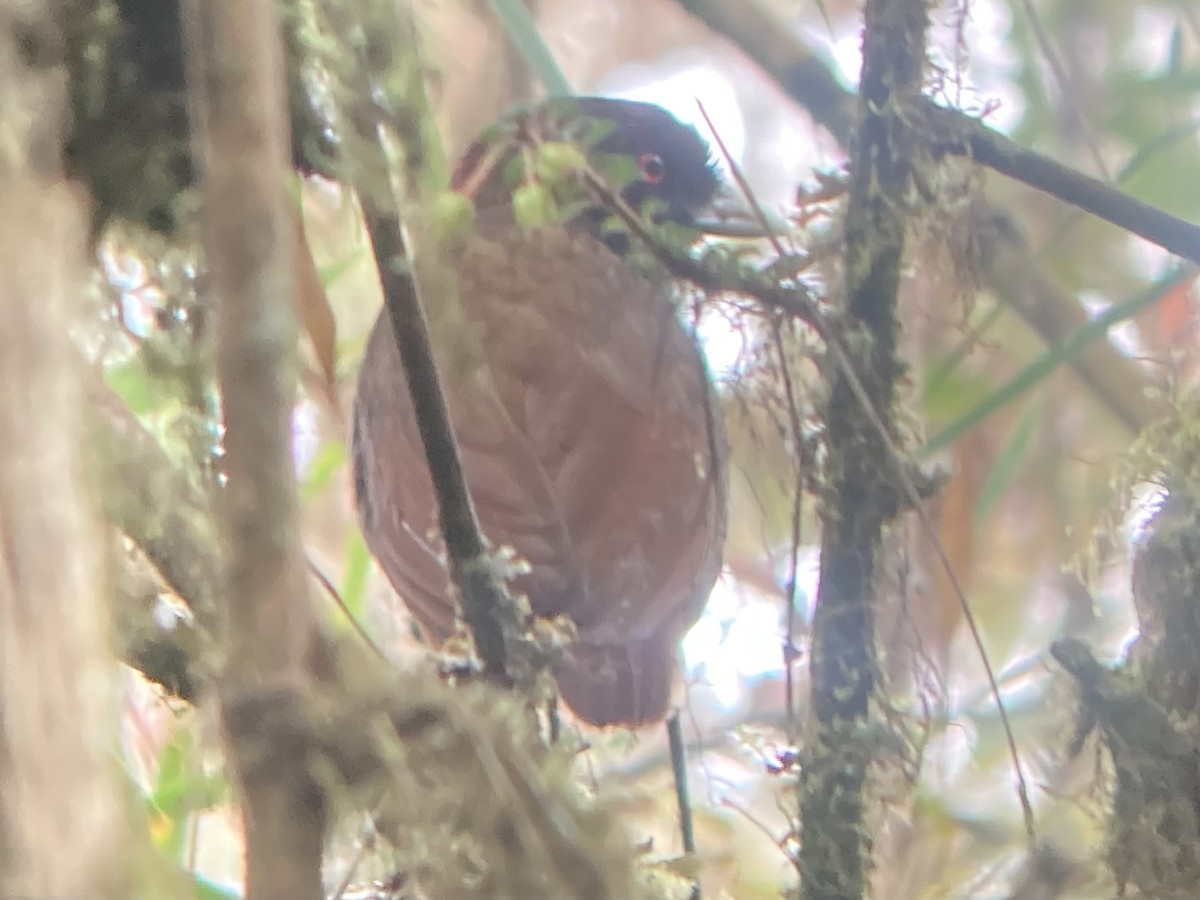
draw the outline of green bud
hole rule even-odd
[[[520,186],[514,191],[512,201],[515,220],[523,230],[530,231],[559,223],[559,218],[556,203],[549,187],[539,182],[532,182]]]
[[[472,228],[475,220],[475,207],[471,199],[460,192],[447,190],[438,194],[432,203],[432,230],[439,243],[449,242],[466,236]]]
[[[571,178],[587,166],[587,161],[583,152],[573,144],[561,142],[549,142],[542,145],[538,150],[535,168],[536,178],[551,185],[556,185]]]

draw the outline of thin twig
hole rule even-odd
[[[335,606],[341,611],[351,628],[378,659],[390,665],[390,661],[385,653],[367,632],[363,625],[350,609],[338,589],[310,555],[306,553],[305,557],[307,567]]]
[[[1039,13],[1030,0],[1021,0],[1021,4],[1041,50],[1065,99],[1071,104],[1071,112],[1075,117],[1085,138],[1085,142],[1094,163],[1107,182],[1112,183],[1113,179],[1101,155],[1094,128],[1083,106],[1075,95],[1074,85],[1042,24]]]
[[[792,505],[791,535],[785,635],[783,654],[788,737],[790,742],[796,741],[795,715],[796,709],[794,663],[797,653],[794,641],[796,613],[795,605],[804,490],[804,441],[800,423],[795,389],[783,342],[778,312],[770,316],[772,338],[784,387],[792,439],[796,454],[796,469]],[[780,239],[768,220],[761,206],[702,103],[697,100],[701,113],[729,168],[743,197],[747,202],[759,226],[780,258],[787,255]]]
[[[795,455],[795,480],[792,501],[789,558],[789,573],[786,594],[787,610],[785,616],[785,641],[783,651],[785,674],[785,700],[787,708],[787,730],[789,742],[794,743],[798,736],[795,720],[796,715],[795,662],[799,654],[795,644],[796,604],[799,550],[801,543],[802,516],[804,495],[806,453],[790,366],[786,356],[779,322],[774,318],[771,324],[774,345],[784,386]]]
[[[677,709],[668,718],[666,723],[671,764],[674,777],[678,809],[680,830],[684,854],[692,855],[696,853],[696,848],[686,761],[686,750],[682,731],[680,714]]]
[[[766,308],[784,313],[811,326],[821,339],[832,340],[833,328],[829,315],[823,312],[807,287],[799,282],[783,285],[765,275],[740,268],[732,271],[726,266],[717,269],[656,237],[643,220],[605,180],[602,175],[589,167],[581,173],[585,182],[603,204],[613,211],[630,231],[661,264],[676,277],[689,281],[706,292],[740,294],[754,298]]]
[[[453,581],[458,589],[464,617],[474,638],[486,674],[513,683],[523,681],[510,664],[506,634],[520,632],[525,627],[519,612],[505,590],[490,556],[474,510],[434,358],[429,328],[397,220],[379,208],[379,202],[363,198],[367,226],[379,262],[386,309],[404,368],[427,463],[438,502],[439,517]]]

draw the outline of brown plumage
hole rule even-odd
[[[675,315],[668,281],[628,262],[626,239],[601,231],[602,212],[587,209],[566,225],[523,230],[515,224],[498,163],[474,191],[479,207],[475,231],[454,258],[462,307],[483,362],[474,367],[444,345],[435,348],[471,494],[485,535],[494,546],[510,546],[530,567],[510,584],[527,595],[536,616],[569,615],[579,634],[556,674],[562,698],[580,719],[596,725],[640,725],[663,717],[670,703],[679,639],[698,617],[719,572],[726,517],[724,447],[708,377],[698,347]],[[368,546],[424,631],[438,644],[453,632],[456,612],[438,530],[437,511],[404,375],[388,319],[382,315],[371,333],[362,366],[354,412],[353,456],[360,513]],[[591,98],[540,109],[543,125],[577,134],[580,123],[601,118],[616,124],[592,152],[629,155],[644,173],[621,192],[634,205],[655,196],[659,214],[682,221],[712,198],[717,186],[704,140],[660,109],[646,104]],[[455,179],[460,187],[477,177],[490,145],[485,137],[466,154]]]

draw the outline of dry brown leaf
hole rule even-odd
[[[303,214],[298,203],[292,206],[295,221],[296,249],[295,263],[296,271],[297,312],[302,327],[308,338],[320,370],[321,390],[336,414],[340,417],[341,411],[337,388],[336,364],[337,360],[337,324],[307,238]]]

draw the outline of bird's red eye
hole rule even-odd
[[[650,185],[659,185],[665,177],[665,164],[659,155],[651,153],[644,153],[638,157],[639,170],[644,181]]]

